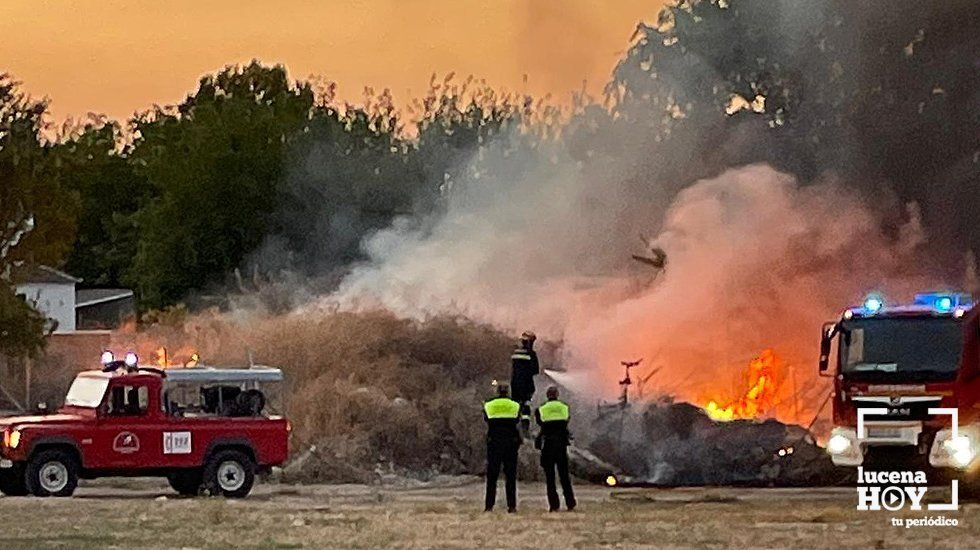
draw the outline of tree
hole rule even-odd
[[[387,90],[374,97],[369,89],[365,106],[340,108],[328,101],[315,105],[309,122],[287,152],[287,175],[280,191],[279,212],[273,240],[258,260],[266,267],[287,266],[315,275],[341,270],[363,257],[360,245],[367,234],[389,226],[394,218],[400,216],[421,220],[442,207],[451,195],[463,190],[457,184],[515,175],[524,165],[515,152],[531,153],[539,137],[522,127],[531,125],[529,100],[495,96],[489,88],[470,89],[471,80],[457,85],[450,76],[441,82],[432,81],[427,96],[416,102],[411,129],[407,131]],[[504,160],[501,155],[515,155]]]
[[[980,231],[969,213],[980,207],[980,132],[980,103],[976,102],[980,77],[974,54],[980,47],[980,7],[967,0],[933,3],[892,3],[887,6],[842,0],[820,3],[785,0],[688,0],[667,6],[655,27],[640,25],[634,43],[617,67],[609,91],[613,102],[612,133],[628,136],[655,161],[639,162],[635,173],[675,188],[739,163],[768,162],[809,182],[828,171],[868,192],[878,192],[883,181],[904,201],[919,201],[929,228],[950,244],[980,248]]]
[[[222,282],[265,238],[276,209],[276,184],[283,178],[283,153],[308,119],[314,96],[308,84],[290,84],[283,66],[268,68],[255,62],[243,67],[231,67],[202,79],[197,92],[173,109],[157,109],[138,118],[133,124],[137,137],[129,157],[137,168],[137,174],[148,181],[154,196],[135,216],[140,238],[128,280],[135,285],[144,307],[158,307],[180,301],[189,291]]]
[[[136,173],[135,163],[131,163],[119,146],[121,130],[117,123],[95,118],[84,123],[60,138],[52,153],[58,161],[64,184],[80,197],[77,240],[65,268],[68,272],[83,279],[86,285],[107,286],[124,286],[136,255],[138,234],[135,214],[154,196],[145,178]]]
[[[417,168],[409,162],[408,145],[399,137],[399,121],[393,109],[390,96],[385,92],[362,108],[348,106],[342,109],[328,101],[320,101],[311,110],[310,119],[291,141],[284,159],[285,174],[277,189],[277,209],[270,239],[261,256],[253,259],[263,271],[285,268],[322,274],[349,264],[360,258],[359,244],[364,234],[387,226],[394,216],[412,212],[423,185]],[[283,245],[278,249],[273,248],[276,243]]]
[[[22,299],[14,295],[13,285],[18,275],[18,268],[26,264],[41,264],[58,265],[71,246],[74,235],[74,218],[76,210],[76,197],[61,185],[55,163],[51,162],[50,150],[42,144],[41,133],[46,106],[43,101],[34,101],[22,93],[10,77],[0,74],[0,354],[15,358],[34,355],[43,345],[44,318]]]
[[[45,342],[44,337],[47,326],[47,319],[23,299],[15,295],[10,285],[4,284],[0,289],[0,355],[10,358],[34,357],[44,346]]]
[[[41,135],[47,106],[45,102],[33,100],[22,93],[10,77],[0,74],[0,204],[2,221],[6,223],[16,220],[25,212],[33,216],[34,228],[23,239],[20,245],[10,251],[7,261],[58,265],[71,248],[74,238],[77,209],[77,196],[65,187],[60,178],[57,164],[51,155],[51,150],[43,144]]]

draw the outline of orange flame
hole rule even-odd
[[[725,421],[756,418],[767,413],[775,404],[778,391],[780,363],[772,349],[766,349],[761,352],[759,356],[751,361],[746,372],[749,387],[740,398],[726,406],[722,407],[714,400],[710,400],[704,408],[707,414],[714,420]]]
[[[194,367],[198,365],[200,360],[199,354],[191,348],[182,348],[173,354],[169,353],[166,347],[162,346],[155,350],[154,354],[156,358],[155,362],[157,366],[161,368],[182,367]],[[186,358],[186,360],[181,360],[181,358]]]

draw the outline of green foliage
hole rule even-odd
[[[121,132],[117,123],[96,119],[87,122],[69,135],[63,136],[53,149],[53,154],[59,160],[63,182],[81,198],[77,240],[64,269],[91,286],[124,287],[136,253],[138,234],[135,214],[154,194],[146,179],[137,174],[133,163],[117,151]]]
[[[0,353],[9,357],[34,356],[43,346],[45,319],[26,302],[13,293],[17,267],[29,262],[57,264],[70,249],[73,241],[76,197],[62,185],[57,164],[51,155],[51,150],[43,145],[40,136],[46,104],[26,97],[9,77],[0,73]]]
[[[286,162],[289,171],[280,191],[277,229],[255,261],[265,271],[286,267],[315,275],[343,268],[361,258],[360,241],[369,232],[389,226],[395,217],[402,216],[419,220],[438,210],[450,199],[458,182],[481,180],[491,183],[494,177],[514,177],[525,165],[518,153],[536,154],[535,148],[551,127],[552,119],[534,116],[529,97],[497,96],[491,89],[474,85],[472,79],[456,84],[451,75],[441,82],[431,81],[430,90],[410,111],[414,118],[407,129],[387,90],[375,97],[368,89],[364,107],[339,107],[326,101],[315,104],[308,124],[290,148]]]
[[[26,214],[34,218],[34,227],[15,248],[11,249],[4,262],[30,262],[57,265],[71,249],[74,240],[77,197],[67,189],[61,181],[58,163],[41,139],[47,103],[30,99],[18,90],[15,82],[0,72],[0,220],[4,227]]]
[[[255,62],[245,67],[232,67],[202,79],[197,93],[172,110],[158,109],[135,120],[134,129],[138,137],[129,156],[139,176],[147,178],[154,196],[136,216],[140,236],[129,279],[135,285],[144,306],[159,307],[177,302],[192,290],[221,282],[232,269],[242,264],[247,253],[257,247],[266,235],[277,204],[276,186],[283,176],[283,158],[287,148],[308,119],[314,96],[309,86],[290,84],[282,67],[265,68]]]
[[[631,135],[661,163],[641,163],[637,170],[669,185],[680,185],[738,164],[766,161],[807,181],[830,171],[865,191],[879,193],[878,182],[887,181],[902,201],[918,201],[932,232],[952,242],[968,235],[968,247],[980,248],[980,233],[968,212],[980,206],[976,187],[980,180],[980,133],[980,104],[976,101],[980,70],[972,53],[979,45],[976,2],[961,0],[931,4],[893,3],[886,8],[853,1],[810,2],[755,0],[680,1],[663,9],[656,27],[641,25],[632,46],[617,67],[609,91],[616,120],[609,124],[616,135]]]
[[[386,226],[395,215],[411,211],[421,180],[406,154],[406,145],[397,134],[398,121],[388,96],[382,95],[377,101],[362,108],[341,109],[329,103],[318,103],[311,110],[309,119],[294,139],[283,160],[286,173],[277,190],[277,208],[272,235],[281,240],[285,250],[272,250],[254,260],[263,271],[285,268],[297,268],[310,272],[327,270],[345,265],[358,258],[359,239],[368,231]]]
[[[4,283],[0,288],[0,354],[9,358],[34,357],[45,346],[44,338],[46,327],[46,319],[19,296],[15,295],[12,288]]]

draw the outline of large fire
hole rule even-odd
[[[725,421],[757,418],[769,412],[775,406],[780,378],[781,364],[772,349],[766,349],[750,362],[746,372],[747,390],[736,400],[725,406],[721,406],[714,400],[710,400],[704,408],[708,415],[714,420]]]

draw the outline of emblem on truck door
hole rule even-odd
[[[125,454],[130,454],[139,451],[140,445],[138,437],[134,434],[130,432],[120,432],[115,438],[113,442],[113,451]]]
[[[179,432],[163,432],[163,450],[164,454],[188,454],[192,452],[192,439],[191,432],[187,431]]]

